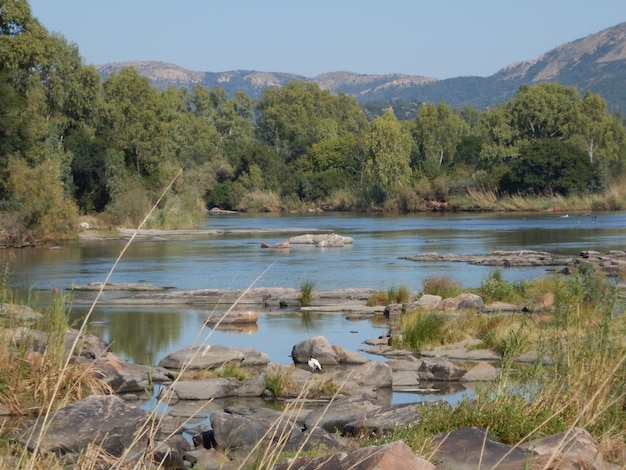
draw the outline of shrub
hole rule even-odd
[[[462,291],[462,287],[459,283],[452,281],[449,276],[430,276],[423,280],[423,294],[438,295],[444,298],[448,298],[458,296]]]
[[[265,190],[254,190],[246,192],[242,195],[241,199],[237,205],[236,209],[245,212],[281,212],[281,202],[279,197],[274,192]]]

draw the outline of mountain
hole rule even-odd
[[[190,71],[176,65],[162,62],[142,61],[105,64],[96,67],[103,77],[127,67],[135,67],[139,74],[146,77],[159,88],[201,85],[208,88],[221,87],[231,96],[237,91],[242,91],[253,98],[259,98],[266,87],[283,85],[294,80],[316,82],[321,88],[337,93],[342,92],[353,96],[361,103],[400,101],[408,103],[435,102],[444,101],[454,108],[469,106],[484,110],[512,98],[521,84],[535,84],[543,82],[556,82],[566,86],[573,86],[583,93],[588,90],[602,95],[607,102],[610,111],[626,115],[626,22],[580,39],[561,45],[543,54],[538,59],[507,65],[490,77],[459,77],[442,80],[423,76],[396,74],[367,75],[348,72],[332,72],[309,78],[297,74],[240,70],[224,72],[206,72]]]

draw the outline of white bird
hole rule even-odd
[[[322,367],[319,361],[316,359],[312,357],[311,356],[308,362],[308,365],[313,371],[318,370],[322,371]]]

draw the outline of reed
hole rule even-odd
[[[307,307],[311,305],[313,290],[316,284],[312,281],[308,280],[301,284],[300,289],[300,307]]]

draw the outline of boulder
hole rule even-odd
[[[333,233],[331,234],[307,234],[291,237],[288,242],[292,245],[295,244],[309,244],[321,247],[341,247],[347,244],[353,244],[353,238],[341,236]]]
[[[38,443],[39,451],[48,451],[61,455],[71,452],[79,453],[87,449],[88,444],[96,444],[114,456],[121,456],[132,443],[139,450],[145,449],[148,444],[148,434],[141,434],[141,430],[150,425],[150,413],[128,404],[117,396],[93,395],[64,407],[51,414],[45,424],[45,431],[40,439],[45,419],[40,418],[13,431],[11,436],[20,443],[33,451]]]
[[[343,433],[344,427],[347,424],[372,414],[380,410],[382,406],[377,400],[360,396],[354,396],[335,400],[324,407],[320,408],[310,413],[305,419],[305,425],[306,429],[311,429],[316,426],[320,426],[327,431],[333,433],[338,432]]]
[[[328,340],[322,336],[317,336],[303,341],[293,346],[291,355],[292,359],[295,364],[307,364],[307,363],[311,357],[315,357],[322,365],[335,365],[339,364],[339,358]]]
[[[25,305],[12,304],[4,303],[0,303],[0,317],[7,319],[9,324],[14,324],[31,323],[43,318],[42,314]]]
[[[215,314],[212,315],[204,322],[208,325],[227,324],[255,324],[258,320],[258,313],[251,311],[240,311],[232,310],[228,312]]]
[[[324,374],[328,379],[332,379],[335,384],[340,388],[341,392],[347,394],[355,394],[359,390],[363,389],[363,392],[374,391],[380,388],[391,388],[393,383],[391,368],[385,363],[378,361],[367,361],[369,362],[348,368],[343,368]]]
[[[154,367],[135,364],[126,361],[111,352],[107,352],[104,356],[100,357],[93,362],[93,368],[96,375],[116,393],[142,392],[151,388],[154,383],[166,383],[170,382],[174,379],[174,375],[169,370],[159,367]]]
[[[465,310],[469,309],[482,311],[484,307],[483,299],[478,295],[470,293],[462,293],[455,297],[443,299],[440,304],[442,309],[445,311],[452,311]]]
[[[459,380],[463,382],[491,381],[496,379],[499,373],[499,369],[496,368],[487,362],[481,361],[463,375]]]
[[[441,358],[425,358],[417,371],[421,380],[426,381],[457,381],[466,374],[467,370],[461,366],[457,366],[447,359]]]
[[[456,470],[475,470],[479,468],[501,468],[505,465],[511,463],[517,464],[517,469],[530,468],[524,465],[525,459],[532,457],[533,453],[527,450],[507,445],[496,440],[494,436],[485,429],[476,427],[456,429],[439,435],[434,438],[434,446],[435,450],[432,459],[439,462],[439,468],[452,468]]]
[[[197,380],[180,380],[174,383],[167,389],[162,392],[173,398],[181,400],[207,400],[215,398],[236,397],[258,397],[262,396],[266,388],[266,384],[264,376],[259,376],[242,381],[232,377],[219,377]]]
[[[261,439],[265,439],[276,442],[286,438],[287,442],[300,439],[303,431],[293,423],[286,419],[278,418],[278,420],[265,420],[253,419],[246,416],[232,414],[225,412],[213,412],[210,417],[214,436],[217,446],[221,450],[233,450],[250,448],[256,445]],[[271,426],[278,426],[275,430]]]
[[[418,308],[428,310],[438,309],[442,300],[442,297],[438,295],[424,294],[418,299],[414,303],[407,304],[407,308]]]
[[[261,248],[283,249],[289,249],[290,245],[289,241],[282,241],[284,242],[279,242],[272,244],[266,243],[268,242],[262,242],[261,244]]]
[[[421,403],[408,403],[404,404],[387,405],[380,408],[374,413],[370,415],[365,415],[344,425],[343,432],[347,435],[356,436],[374,434],[381,434],[394,431],[398,426],[407,426],[413,424],[419,424],[421,418],[418,409]]]
[[[202,346],[190,346],[169,354],[159,362],[158,366],[169,369],[179,370],[185,365],[190,369],[214,369],[220,367],[229,362],[236,362],[245,365],[264,365],[269,363],[269,357],[265,354],[251,348],[237,348],[210,344]]]
[[[338,358],[340,364],[363,364],[371,360],[361,354],[354,351],[346,350],[339,346],[332,346],[333,351],[335,352]]]
[[[573,428],[570,431],[530,441],[521,445],[520,447],[534,452],[542,456],[554,456],[559,455],[561,463],[566,456],[571,461],[578,465],[572,468],[606,468],[601,454],[593,438],[587,430],[580,428]]]
[[[435,470],[435,466],[423,458],[416,456],[408,445],[400,440],[390,443],[378,446],[363,447],[350,453],[341,452],[328,456],[312,457],[314,458],[299,457],[295,459],[289,459],[274,466],[272,470],[286,470],[290,469],[309,470]]]

